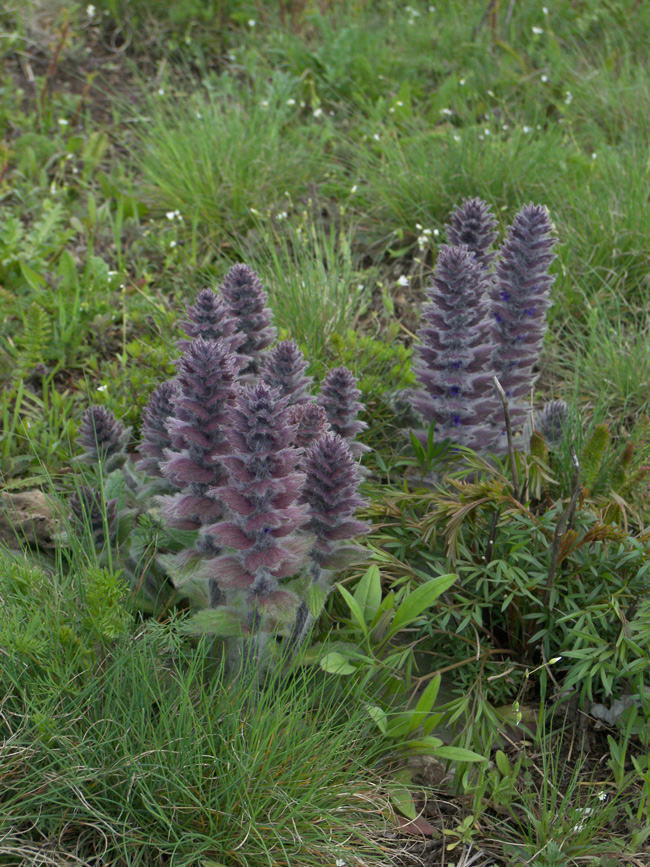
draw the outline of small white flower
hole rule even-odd
[[[547,83],[548,81],[548,76],[544,74],[541,76],[541,80],[543,83]]]
[[[103,384],[103,385],[98,387],[97,390],[99,392],[104,392],[108,389],[108,385],[107,384]]]
[[[431,5],[428,8],[428,10],[430,13],[435,12],[435,7]]]
[[[89,4],[86,8],[86,13],[88,17],[88,18],[92,18],[95,16],[96,12],[96,8],[93,4]]]
[[[543,6],[542,9],[542,11],[544,15],[548,15],[548,11],[549,11],[547,7],[545,6]]]
[[[358,186],[359,185],[355,184],[351,187],[350,194],[353,194],[357,192]]]
[[[267,100],[263,100],[261,103],[261,107],[264,108],[268,108],[269,106],[269,101]]]
[[[58,124],[61,126],[66,126],[70,123],[69,122],[67,119],[61,118],[59,119],[58,120]]]
[[[463,86],[465,85],[466,81],[466,79],[465,78],[461,78],[459,81],[460,85]]]
[[[543,29],[537,26],[533,26],[532,29],[533,34],[538,35],[540,35],[544,33]]]
[[[461,137],[458,135],[454,135],[453,137],[454,141],[459,142],[461,141]]]
[[[158,95],[160,96],[164,96],[165,95],[165,91],[164,88],[160,88],[158,91]]]
[[[523,128],[523,132],[526,133],[530,133],[531,131],[531,127],[525,125]]]
[[[597,154],[596,152],[592,152],[591,156],[592,160],[596,160],[597,158]]]
[[[198,119],[202,119],[202,115],[201,112],[197,111],[195,114],[196,118]]]
[[[343,859],[337,858],[335,863],[336,867],[345,867],[346,863]]]
[[[436,236],[440,235],[439,234],[439,230],[438,229],[434,229],[433,231],[433,235]]]
[[[323,109],[319,107],[317,107],[313,112],[313,116],[316,118],[323,116]]]
[[[397,281],[397,285],[404,287],[408,286],[409,284],[409,277],[405,275],[401,275],[398,279]]]
[[[451,109],[447,108],[443,108],[441,109],[440,110],[440,114],[446,116],[451,116],[453,115],[453,111]]]
[[[509,129],[509,125],[507,123],[503,123],[505,124],[502,124],[502,129],[505,131]]]
[[[598,800],[602,802],[604,802],[608,799],[608,795],[605,791],[601,791],[598,795]]]
[[[391,106],[389,109],[389,113],[391,113],[391,114],[395,112],[395,108]]]
[[[380,141],[381,137],[378,132],[373,135],[373,139],[377,141]]]
[[[177,242],[173,240],[169,243],[169,248],[172,249],[176,247]]]
[[[484,134],[487,136],[491,135],[491,133],[490,129],[486,128],[484,130]]]
[[[166,213],[166,218],[171,221],[175,220],[176,212],[174,211],[169,211],[167,212]]]
[[[402,107],[404,103],[400,100],[399,99],[396,103],[396,104],[398,107]]]
[[[292,106],[296,105],[296,100],[293,98],[291,98],[287,100],[286,103],[288,106]]]
[[[276,219],[279,221],[287,219],[288,215],[288,211],[282,211],[278,213],[277,212]]]
[[[573,99],[573,95],[570,91],[566,91],[565,98],[565,102],[568,106],[572,101]]]
[[[254,19],[249,19],[248,22],[249,27],[253,28],[254,27],[256,26],[256,20]]]

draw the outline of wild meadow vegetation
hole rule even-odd
[[[0,521],[0,865],[127,867],[339,867],[650,864],[650,318],[650,74],[647,68],[650,16],[640,0],[400,2],[368,0],[9,0],[0,12]]]

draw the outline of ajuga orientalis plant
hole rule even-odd
[[[554,259],[552,225],[546,207],[528,204],[517,214],[498,253],[493,252],[497,223],[487,204],[476,198],[464,200],[453,213],[448,228],[449,245],[441,248],[424,309],[414,370],[420,386],[412,395],[412,404],[427,425],[435,423],[437,438],[484,452],[504,452],[507,446],[506,427],[493,381],[496,376],[505,393],[514,434],[521,434],[528,414],[527,401],[535,380],[537,364],[546,327],[546,312],[550,304],[550,289],[554,278],[547,272]],[[427,440],[426,429],[415,432],[423,446]],[[514,441],[521,449],[526,438],[518,435]]]

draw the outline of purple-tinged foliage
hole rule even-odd
[[[237,331],[244,335],[244,340],[237,350],[240,355],[246,356],[251,360],[241,371],[245,374],[258,374],[260,369],[260,356],[275,338],[276,330],[272,324],[272,314],[267,305],[267,296],[260,279],[256,273],[250,266],[243,264],[236,264],[228,272],[220,288],[223,297],[235,319]]]
[[[318,402],[324,409],[332,431],[347,440],[354,457],[358,457],[369,450],[368,447],[353,440],[357,435],[367,428],[368,424],[359,419],[358,415],[364,408],[358,399],[361,393],[357,385],[357,381],[351,371],[343,366],[329,370],[322,384],[318,398]]]
[[[297,448],[307,449],[325,433],[330,430],[329,424],[325,410],[319,403],[305,403],[290,407],[290,423],[295,426],[295,431],[293,443]]]
[[[68,504],[75,522],[82,531],[89,530],[97,547],[101,547],[113,537],[117,529],[118,507],[118,499],[112,499],[103,503],[101,494],[87,486],[83,485],[73,492],[69,499]],[[109,540],[104,536],[107,529]]]
[[[495,255],[491,250],[497,236],[497,222],[491,211],[490,206],[479,198],[466,198],[452,212],[450,223],[447,227],[449,246],[465,246],[472,252],[476,259],[483,268],[488,269]]]
[[[131,432],[131,428],[125,428],[109,409],[99,406],[91,406],[85,411],[80,424],[79,433],[79,443],[84,450],[79,459],[90,464],[103,463],[107,471],[122,465],[126,459],[125,449]]]
[[[431,286],[427,289],[428,303],[424,305],[414,372],[422,387],[412,398],[413,406],[427,423],[435,422],[436,439],[449,439],[456,444],[489,451],[497,434],[496,423],[499,406],[493,382],[492,357],[493,343],[487,300],[488,276],[469,248],[443,246],[440,251]],[[417,431],[416,435],[426,448],[427,431]]]
[[[137,468],[152,476],[162,477],[160,462],[165,459],[165,450],[171,448],[171,441],[167,427],[167,422],[174,412],[174,399],[179,393],[178,383],[174,379],[163,382],[155,389],[143,413],[141,430],[142,440],[138,448],[139,453],[143,456],[137,463]]]
[[[551,221],[546,207],[528,204],[516,216],[500,251],[495,276],[490,293],[492,305],[494,350],[492,359],[496,374],[511,404],[511,415],[515,424],[526,410],[517,406],[517,402],[528,395],[535,380],[534,367],[538,360],[546,327],[546,312],[550,304],[550,289],[554,279],[547,272],[555,257]]]
[[[260,375],[260,381],[266,383],[269,387],[278,389],[282,397],[287,397],[289,405],[304,404],[314,399],[307,392],[313,381],[311,377],[305,375],[307,363],[301,351],[295,341],[287,340],[279,343],[266,355]]]
[[[261,628],[253,613],[267,606],[280,606],[295,603],[295,596],[280,587],[279,580],[297,574],[311,545],[311,538],[294,533],[307,521],[307,506],[296,502],[305,477],[295,470],[300,454],[291,444],[294,436],[286,400],[281,398],[279,392],[260,382],[241,391],[230,415],[228,438],[231,454],[223,459],[230,474],[229,482],[218,490],[219,498],[230,508],[230,518],[207,528],[221,545],[235,549],[235,554],[221,556],[208,562],[205,575],[219,582],[221,590],[238,589],[246,591],[246,600],[252,612],[248,625],[254,632]]]
[[[324,434],[313,444],[304,457],[303,466],[306,477],[301,497],[309,506],[309,519],[304,528],[314,534],[316,540],[310,554],[319,564],[326,567],[328,556],[337,548],[336,543],[369,532],[369,525],[353,518],[354,512],[366,504],[357,492],[360,479],[359,469],[353,458],[347,441],[338,434]]]
[[[198,295],[194,304],[186,306],[187,320],[180,322],[181,328],[191,339],[181,339],[176,341],[176,345],[183,353],[190,345],[193,338],[200,337],[207,340],[223,340],[226,345],[235,355],[246,338],[244,334],[237,331],[237,320],[231,309],[220,295],[211,289],[204,289]]]
[[[561,442],[563,438],[564,432],[568,419],[568,408],[566,402],[562,400],[552,400],[546,403],[535,419],[535,427],[542,435],[547,445],[554,447],[558,446]]]
[[[228,475],[221,458],[230,452],[225,433],[229,421],[229,414],[236,392],[235,382],[236,367],[233,355],[222,341],[211,341],[198,337],[193,341],[180,361],[177,379],[179,390],[173,401],[174,413],[167,423],[172,448],[165,449],[166,460],[161,463],[162,473],[183,491],[171,497],[160,498],[165,507],[166,516],[173,526],[182,529],[197,529],[218,519],[222,509],[220,502],[206,492],[222,486]],[[207,550],[213,550],[206,538]]]

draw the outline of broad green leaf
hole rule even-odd
[[[423,692],[418,701],[412,715],[412,723],[408,733],[413,731],[425,722],[427,716],[431,713],[437,697],[442,676],[438,675],[432,679]]]
[[[392,636],[419,617],[421,613],[431,606],[439,596],[455,583],[457,574],[446,574],[432,579],[421,585],[407,595],[397,610],[389,632]]]
[[[423,726],[423,731],[425,735],[429,735],[442,721],[448,714],[444,712],[437,712],[429,715],[426,719]]]
[[[392,716],[389,722],[386,733],[387,736],[394,739],[405,737],[412,729],[411,725],[413,714],[410,712],[405,712]]]
[[[314,618],[318,618],[322,610],[327,597],[326,593],[319,585],[312,583],[307,589],[305,596],[305,599],[310,613]]]
[[[387,729],[387,717],[385,712],[381,707],[369,705],[367,708],[368,713],[371,718],[376,724],[382,733],[386,735]]]
[[[240,636],[246,631],[242,628],[241,618],[237,612],[221,607],[213,609],[206,609],[196,613],[181,625],[181,631],[194,635],[218,635],[223,637]]]
[[[416,818],[417,812],[416,807],[410,792],[405,786],[400,783],[393,780],[388,780],[386,784],[390,801],[395,808],[406,817],[412,820]]]
[[[38,292],[47,286],[47,282],[43,276],[39,274],[23,262],[20,262],[20,269],[23,277],[33,291]]]
[[[503,751],[497,750],[495,755],[495,759],[497,767],[501,774],[505,777],[511,776],[511,770],[509,761],[507,757]]]
[[[439,738],[431,736],[405,741],[398,745],[400,750],[418,754],[422,754],[437,755],[438,748],[441,748],[444,742]]]
[[[463,748],[450,746],[441,746],[435,750],[435,757],[460,762],[483,762],[488,760],[485,757],[471,750]]]
[[[368,569],[360,581],[354,594],[355,598],[363,612],[365,623],[371,623],[381,604],[381,579],[378,567],[372,564]]]
[[[329,651],[320,661],[320,665],[323,670],[331,674],[348,675],[355,673],[356,669],[348,660],[349,658],[338,652],[334,651]]]
[[[343,596],[350,610],[353,619],[357,624],[365,637],[368,633],[368,628],[365,622],[363,612],[356,600],[344,586],[338,585],[339,590]]]

